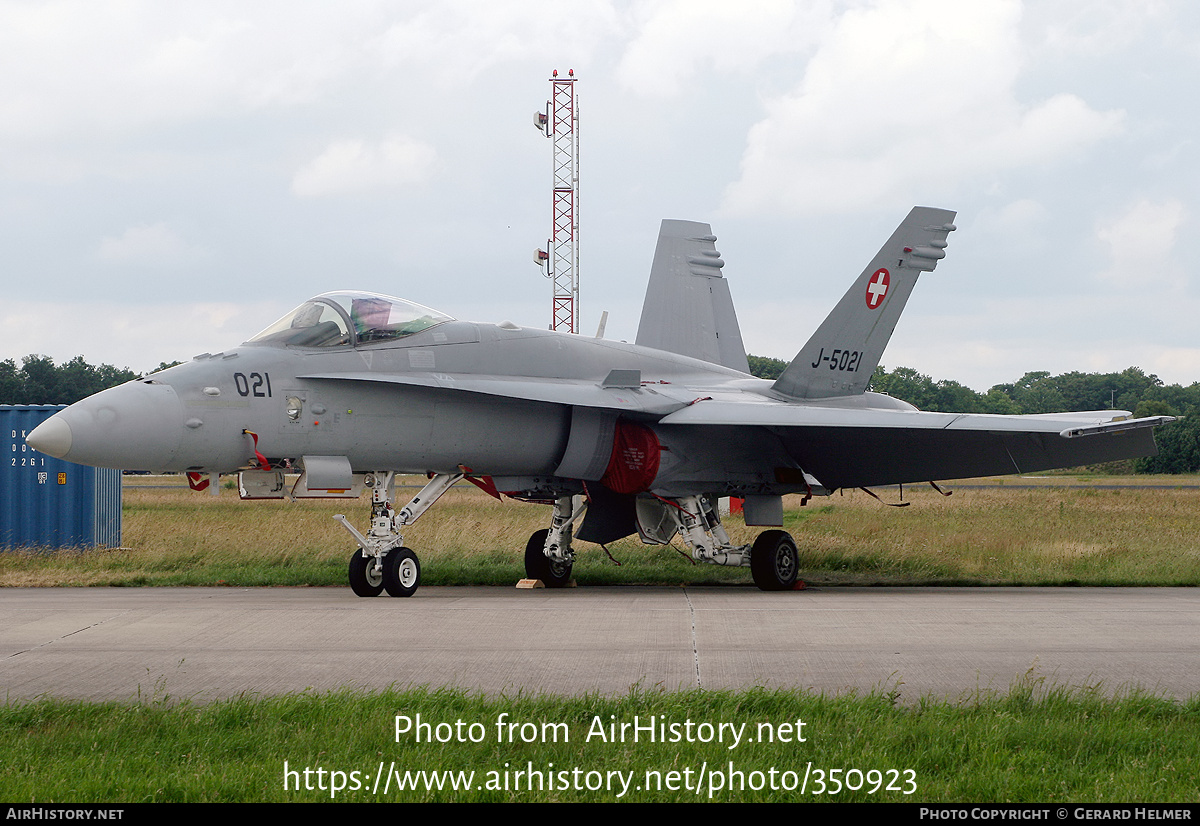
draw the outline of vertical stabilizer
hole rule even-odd
[[[865,392],[920,272],[933,271],[939,259],[944,258],[948,235],[953,229],[954,211],[915,206],[773,386],[775,391],[795,399],[815,399],[839,396],[859,395]]]
[[[715,239],[708,224],[677,220],[664,220],[661,225],[636,341],[640,345],[697,358],[745,372],[749,369],[737,319],[727,282],[720,273],[724,263],[715,247]]]

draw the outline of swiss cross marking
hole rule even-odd
[[[890,278],[888,270],[884,268],[879,268],[872,276],[868,284],[865,297],[868,308],[875,309],[879,307],[889,288]]]

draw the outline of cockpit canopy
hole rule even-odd
[[[402,299],[366,292],[330,292],[310,299],[252,338],[247,343],[267,343],[301,347],[324,347],[347,346],[400,339],[454,319],[433,309]]]

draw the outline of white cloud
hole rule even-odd
[[[218,119],[227,123],[249,112],[303,111],[315,106],[334,107],[365,92],[386,105],[417,87],[462,89],[499,65],[515,63],[577,69],[621,31],[613,0],[578,0],[569,4],[547,0],[407,0],[403,4],[355,0],[342,3],[213,0],[197,5],[132,0],[100,4],[85,0],[41,0],[0,3],[0,116],[0,137],[37,147],[48,140],[118,139],[150,128]]]
[[[319,155],[301,167],[292,180],[292,192],[299,197],[307,198],[354,193],[377,189],[398,187],[422,181],[429,177],[437,161],[437,152],[432,146],[404,136],[394,136],[371,145],[361,140],[350,139],[333,142]]]
[[[1035,22],[1042,22],[1043,47],[1069,59],[1076,59],[1108,54],[1128,46],[1146,33],[1147,29],[1161,20],[1170,16],[1170,4],[1164,0],[1057,0],[1052,4],[1033,4],[1026,14]]]
[[[73,0],[51,0],[43,3],[8,3],[0,6],[0,74],[14,80],[0,87],[0,135],[37,143],[51,137],[71,141],[86,133],[90,139],[126,134],[155,124],[172,123],[310,100],[358,59],[353,39],[347,42],[345,30],[357,25],[370,32],[369,22],[339,7],[307,6],[304,14],[291,14],[291,6],[274,10],[217,2],[196,6],[133,2],[98,4]]]
[[[1007,204],[1001,208],[992,223],[992,231],[1003,233],[1027,233],[1031,230],[1048,221],[1049,214],[1044,205],[1034,199],[1020,199]]]
[[[125,265],[150,266],[173,266],[183,263],[199,254],[200,250],[187,243],[180,235],[163,222],[151,224],[140,224],[129,227],[121,235],[104,237],[96,251],[96,257],[102,261]]]
[[[1096,231],[1097,238],[1109,246],[1111,266],[1097,274],[1099,278],[1113,283],[1124,284],[1141,289],[1148,283],[1155,283],[1159,288],[1180,286],[1183,280],[1181,270],[1173,258],[1173,251],[1179,230],[1186,217],[1186,207],[1178,200],[1172,198],[1158,204],[1144,199],[1137,202],[1121,216],[1098,227]]]
[[[423,81],[447,87],[463,87],[500,63],[544,58],[545,73],[556,67],[563,71],[586,64],[603,40],[618,31],[617,15],[610,0],[577,0],[568,4],[551,0],[436,0],[413,12],[393,16],[381,35],[369,42],[369,51],[384,67],[415,66],[431,70],[422,76]]]
[[[892,208],[945,196],[963,179],[1045,162],[1081,150],[1119,130],[1123,113],[1095,111],[1077,96],[1060,93],[1032,106],[1018,102],[1015,90],[1023,55],[1018,33],[1020,5],[1010,0],[989,0],[966,4],[947,0],[886,1],[845,12],[809,63],[796,90],[767,103],[767,117],[750,129],[739,179],[726,191],[726,208],[740,212],[853,211],[880,205]]]
[[[0,352],[14,359],[32,353],[48,355],[61,364],[80,354],[92,364],[107,363],[145,373],[163,362],[183,361],[201,352],[217,352],[247,340],[291,308],[284,302],[236,303],[179,303],[134,304],[104,301],[82,303],[25,301],[7,303],[0,310]],[[29,318],[45,319],[43,323],[30,325]],[[98,347],[97,339],[103,337],[103,345]]]
[[[706,0],[436,0],[257,3],[42,0],[0,3],[0,120],[0,244],[12,302],[38,298],[46,282],[77,298],[146,297],[196,261],[222,265],[171,286],[173,300],[205,299],[211,283],[239,283],[248,301],[268,289],[272,272],[291,272],[290,303],[325,289],[353,246],[354,269],[385,291],[410,293],[457,315],[530,324],[543,318],[543,280],[528,262],[528,251],[545,239],[549,147],[528,121],[545,98],[549,70],[576,68],[583,96],[583,305],[589,334],[600,309],[610,309],[609,338],[632,337],[658,219],[665,215],[711,220],[730,265],[744,332],[753,350],[790,358],[887,232],[914,202],[955,207],[960,213],[948,260],[914,300],[885,364],[903,354],[905,330],[926,331],[920,358],[900,362],[939,375],[937,353],[985,355],[972,341],[1021,356],[993,378],[1009,380],[1027,369],[1077,369],[1091,362],[1043,364],[1046,352],[1082,359],[1088,348],[1123,360],[1132,335],[1189,353],[1197,308],[1179,284],[1195,243],[1197,160],[1188,79],[1197,75],[1200,14],[1179,0],[1146,6],[1137,0],[1063,0],[1039,4],[1009,0],[749,0],[742,5]],[[91,335],[80,347],[89,360],[124,361],[106,324],[127,314],[80,311],[75,318]],[[424,237],[451,238],[458,220],[479,226],[487,243],[465,245],[449,263],[411,252]],[[502,272],[465,307],[446,283],[466,284],[480,250],[498,249]],[[1111,299],[1052,340],[1073,290]],[[265,310],[242,335],[223,333],[207,344],[183,339],[184,355],[241,341],[288,308]],[[991,294],[1026,298],[996,318],[970,310]],[[488,296],[501,282],[509,311],[488,310]],[[611,258],[629,272],[606,280],[600,272]],[[59,329],[53,303],[35,326]],[[940,375],[974,383],[968,355],[959,374]],[[422,272],[431,293],[402,285]],[[9,341],[10,354],[29,352],[20,335]],[[963,315],[950,336],[944,318]],[[754,296],[771,305],[756,316]]]
[[[667,0],[635,6],[629,25],[636,31],[622,56],[616,74],[622,85],[649,97],[674,96],[704,63],[721,71],[749,72],[759,67],[772,56],[803,51],[811,47],[832,22],[830,3],[797,4],[783,0],[747,0],[736,4],[721,0]]]

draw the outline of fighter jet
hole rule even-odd
[[[637,533],[646,544],[666,544],[679,535],[697,561],[750,568],[756,586],[767,591],[793,589],[800,569],[796,543],[783,527],[783,495],[828,496],[836,490],[1043,470],[1154,454],[1153,428],[1171,417],[1132,418],[1122,410],[1015,416],[922,412],[906,402],[867,390],[870,380],[918,277],[943,259],[955,213],[921,206],[911,211],[776,381],[751,377],[722,261],[708,224],[674,220],[662,223],[635,345],[517,325],[466,322],[410,301],[366,292],[329,292],[306,301],[242,345],[140,378],[73,404],[38,426],[26,440],[36,450],[83,465],[187,473],[198,488],[214,474],[237,473],[243,498],[372,495],[366,532],[337,516],[358,545],[349,562],[349,583],[358,596],[411,596],[420,583],[420,562],[402,535],[451,485],[465,478],[494,494],[552,506],[548,527],[533,533],[525,549],[525,574],[553,588],[569,584],[578,541],[604,544]],[[725,495],[743,498],[746,525],[767,527],[751,545],[735,545],[722,525],[717,503]],[[397,511],[396,476],[426,474],[429,483]]]

